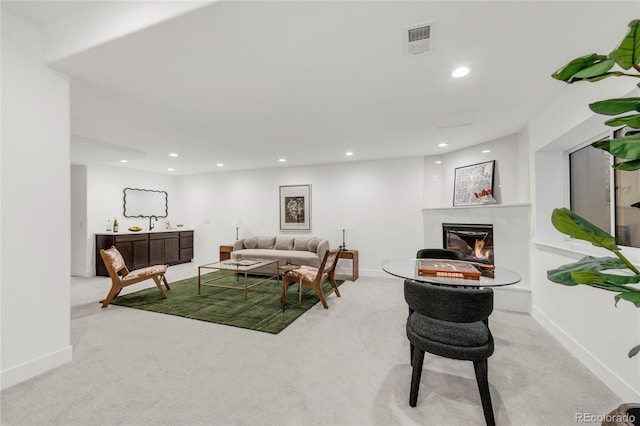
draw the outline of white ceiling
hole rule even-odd
[[[532,116],[567,87],[548,76],[570,59],[590,52],[608,53],[625,33],[627,23],[638,16],[638,2],[586,1],[495,1],[389,1],[257,2],[233,1],[213,3],[181,16],[59,60],[48,65],[71,76],[72,163],[102,164],[163,173],[171,166],[175,175],[203,172],[291,166],[409,156],[438,155],[519,132]],[[41,26],[100,2],[2,2],[2,9]],[[434,21],[432,52],[416,55],[407,54],[405,26]],[[449,74],[458,65],[469,65],[473,71],[466,78],[454,80]],[[438,142],[449,142],[448,148],[437,148]],[[179,153],[179,158],[169,158],[170,151]]]

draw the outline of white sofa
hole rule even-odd
[[[274,260],[278,260],[280,265],[284,265],[289,259],[292,264],[311,266],[318,268],[323,260],[326,251],[329,250],[329,241],[321,238],[309,236],[277,236],[273,237],[249,237],[237,240],[233,246],[233,250],[231,254],[232,259],[237,259],[240,255],[243,259],[250,258],[254,258]],[[275,267],[265,267],[254,270],[255,273],[275,273]]]

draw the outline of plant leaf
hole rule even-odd
[[[609,57],[615,60],[616,63],[623,69],[627,70],[636,65],[640,64],[640,20],[632,20],[629,24],[629,31],[625,37],[617,47],[610,53]]]
[[[640,159],[637,159],[616,164],[613,169],[624,171],[633,171],[640,170]]]
[[[620,299],[625,300],[632,302],[636,307],[640,307],[640,292],[636,291],[629,290],[621,293],[615,296],[614,297],[616,305]]]
[[[609,140],[609,147],[608,151],[613,155],[620,158],[633,160],[640,159],[640,133]]]
[[[608,59],[607,56],[595,54],[590,54],[574,59],[551,75],[552,78],[570,83],[571,83],[574,75],[582,70],[590,67],[596,63]]]
[[[602,61],[597,62],[590,66],[579,71],[573,75],[573,79],[587,79],[602,76],[608,72],[615,64],[615,59],[607,59]]]
[[[614,71],[616,72],[608,72],[603,74],[588,78],[580,79],[575,79],[570,82],[580,81],[595,82],[596,82],[604,79],[610,77],[616,76],[620,76],[624,75],[624,73],[619,71]]]
[[[640,129],[640,114],[632,114],[626,116],[618,117],[610,119],[605,122],[606,125],[614,127],[621,126],[628,126],[636,129]]]
[[[573,269],[571,273],[572,280],[578,284],[592,284],[590,283],[605,284],[615,291],[619,291],[624,288],[624,284],[631,284],[640,282],[640,276],[636,275],[627,275],[605,274],[592,269],[584,270],[577,270]],[[627,271],[626,266],[623,266]]]
[[[599,101],[589,104],[589,108],[595,113],[607,115],[613,115],[620,114],[632,111],[640,111],[640,98],[636,97],[631,98],[618,98]]]
[[[587,241],[597,247],[605,248],[611,251],[620,251],[615,242],[615,238],[603,230],[584,219],[570,210],[565,208],[557,208],[553,211],[551,219],[552,223],[557,230],[572,237]]]
[[[576,271],[583,271],[587,270],[598,271],[614,269],[626,268],[626,265],[619,258],[611,257],[597,257],[587,256],[576,262],[560,266],[552,270],[547,271],[547,276],[549,280],[559,284],[570,286],[572,286],[580,284],[572,279],[572,273]],[[619,291],[620,289],[614,290]]]

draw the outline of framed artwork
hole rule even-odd
[[[497,202],[493,196],[493,181],[495,164],[495,160],[489,161],[455,169],[454,194],[453,206],[463,206],[489,204],[493,204]]]
[[[290,186],[280,186],[279,196],[280,200],[280,230],[310,230],[311,208],[311,185],[295,185]]]

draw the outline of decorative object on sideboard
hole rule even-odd
[[[311,185],[287,185],[285,186],[280,186],[279,196],[280,214],[280,230],[311,230],[310,220],[311,218]]]
[[[463,206],[489,204],[496,204],[493,188],[494,178],[495,160],[489,161],[472,165],[461,167],[455,169],[454,190],[453,206]]]

